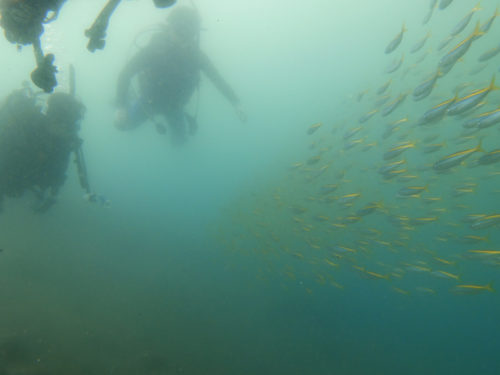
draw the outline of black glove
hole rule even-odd
[[[56,75],[57,71],[57,67],[53,65],[54,59],[55,59],[53,54],[46,54],[41,62],[37,67],[31,74],[31,78],[34,84],[38,87],[42,89],[47,93],[51,93],[57,85]]]

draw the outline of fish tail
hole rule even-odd
[[[481,36],[485,34],[485,32],[481,31],[480,28],[480,21],[478,21],[474,30],[471,36],[473,37],[477,37]]]
[[[483,138],[482,137],[479,141],[479,142],[475,149],[475,152],[485,152],[485,151],[482,147]]]
[[[495,289],[493,287],[493,282],[488,283],[486,286],[485,284],[485,289],[490,292],[495,292]]]
[[[474,6],[474,9],[473,7],[472,12],[479,11],[477,10],[482,10],[481,5],[481,0]]]
[[[495,90],[500,89],[500,87],[496,86],[495,83],[496,78],[495,73],[492,77],[489,87],[490,92],[491,90]]]

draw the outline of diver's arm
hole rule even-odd
[[[222,77],[213,64],[206,55],[202,52],[200,52],[201,65],[201,69],[212,82],[216,87],[227,99],[232,105],[236,107],[239,103],[239,99],[233,89],[229,85]]]
[[[147,50],[142,50],[129,61],[121,72],[118,78],[116,97],[116,103],[118,107],[126,107],[127,103],[129,89],[132,78],[144,68],[147,57]]]

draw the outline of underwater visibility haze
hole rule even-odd
[[[110,20],[104,49],[89,53],[85,33],[105,1],[67,0],[55,21],[46,25],[41,40],[44,51],[55,55],[59,93],[70,90],[70,65],[74,65],[76,96],[87,108],[79,130],[91,187],[107,204],[86,200],[72,158],[55,204],[45,213],[32,213],[33,194],[5,198],[0,218],[0,374],[241,374],[340,374],[500,374],[500,203],[500,21],[497,0],[340,1],[184,0],[160,10],[149,1],[122,1]],[[199,127],[183,144],[172,144],[173,127],[161,127],[162,116],[150,116],[142,125],[130,130],[117,129],[117,86],[122,70],[150,42],[178,7],[196,8],[201,20],[200,47],[239,98],[236,112],[222,90],[205,74],[184,109]],[[29,80],[35,63],[30,45],[18,49],[1,35],[0,101],[24,86],[40,92]],[[140,91],[134,80],[131,91]]]

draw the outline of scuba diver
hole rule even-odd
[[[35,195],[36,201],[33,207],[34,211],[40,213],[47,211],[55,202],[59,190],[64,183],[71,153],[75,153],[75,162],[77,166],[80,184],[87,194],[91,194],[82,151],[82,140],[77,136],[85,111],[85,106],[75,97],[73,88],[69,94],[60,92],[52,94],[47,99],[45,112],[39,102],[40,97],[27,86],[11,93],[0,107],[0,208],[4,197],[20,197],[28,190]]]
[[[94,52],[98,49],[104,49],[106,33],[110,18],[118,6],[121,2],[121,0],[108,0],[108,1],[90,28],[85,31],[85,36],[89,38],[87,48],[90,52]],[[177,0],[153,0],[154,5],[158,8],[166,8],[175,4]]]
[[[53,63],[55,58],[53,54],[44,55],[40,42],[40,38],[44,31],[44,24],[54,21],[57,17],[60,9],[66,0],[0,0],[0,25],[4,30],[5,37],[10,42],[18,45],[18,49],[25,45],[33,45],[33,48],[37,66],[31,74],[31,78],[34,84],[49,94],[57,84],[56,76],[57,70]]]
[[[234,107],[240,120],[245,121],[245,115],[239,107],[239,99],[231,87],[227,84],[206,55],[199,47],[200,31],[200,18],[198,13],[194,8],[186,7],[175,7],[167,18],[167,24],[157,33],[153,35],[149,44],[138,52],[126,65],[119,76],[117,87],[117,103],[118,107],[115,124],[118,129],[123,130],[133,129],[149,119],[154,121],[156,115],[160,115],[168,122],[173,143],[180,144],[185,141],[187,130],[193,133],[196,129],[196,119],[184,112],[184,108],[199,85],[200,70],[207,76],[221,93]],[[138,98],[129,98],[129,91],[133,76],[137,76],[139,92]],[[165,129],[162,124],[156,122],[156,127],[159,133],[164,133]]]
[[[4,30],[5,37],[10,42],[17,45],[19,50],[26,45],[32,45],[37,66],[31,74],[32,82],[47,93],[51,93],[57,85],[56,73],[58,68],[54,65],[55,56],[51,53],[44,55],[41,45],[40,38],[44,31],[44,24],[48,24],[56,19],[62,6],[66,0],[0,0],[0,25]],[[92,53],[97,49],[104,49],[104,40],[109,19],[121,0],[109,0],[91,27],[85,31],[85,35],[90,38],[88,48]],[[165,8],[174,4],[176,0],[152,0],[157,8]]]

